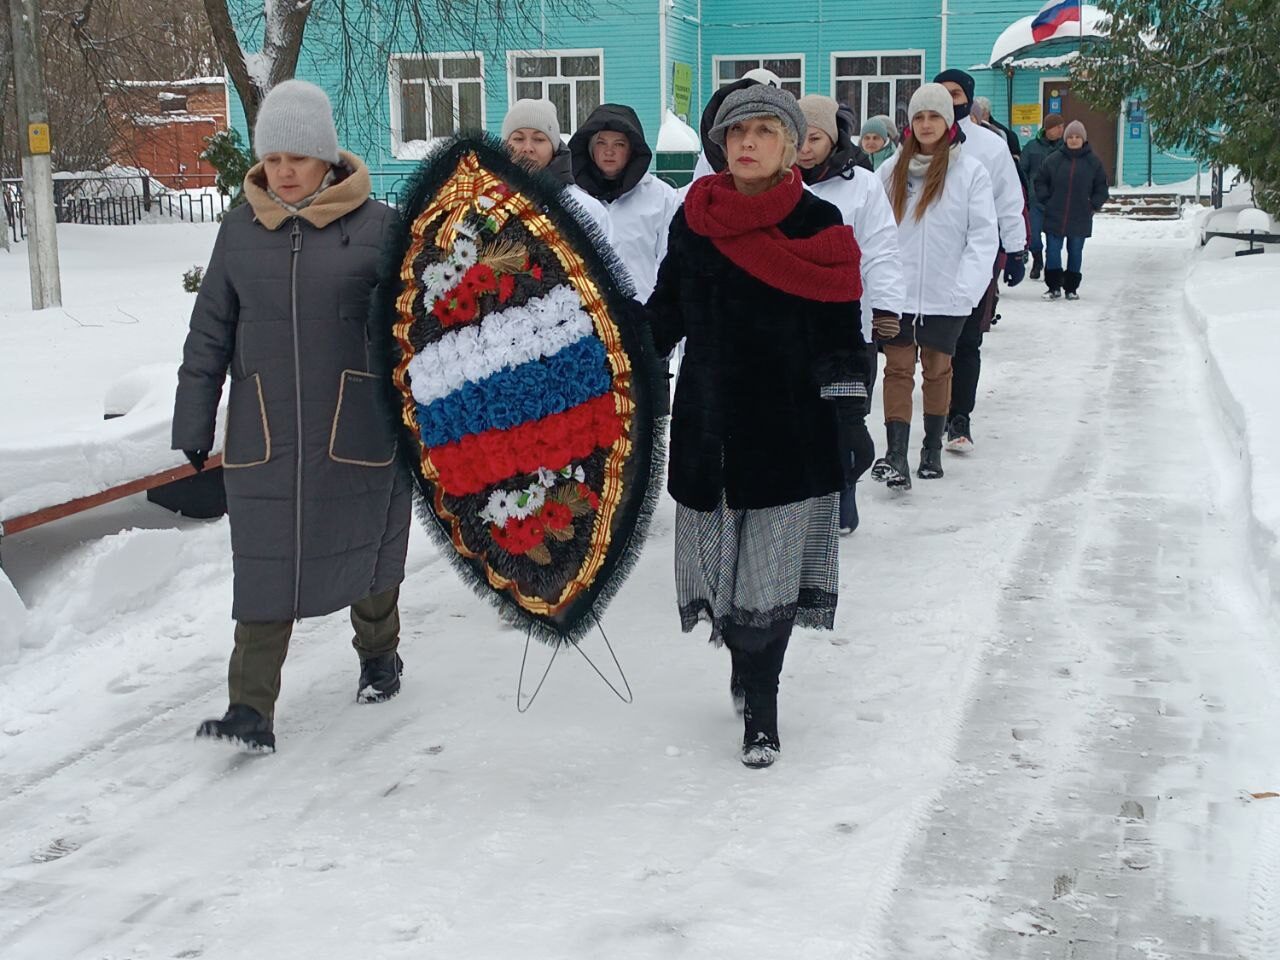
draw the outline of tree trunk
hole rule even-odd
[[[269,63],[265,88],[256,83],[245,61],[244,50],[234,28],[227,6],[227,0],[203,0],[205,11],[218,49],[245,113],[251,148],[259,107],[268,91],[278,83],[294,77],[308,17],[312,8],[311,0],[276,0],[280,5],[281,17],[276,29],[267,23],[262,50]]]

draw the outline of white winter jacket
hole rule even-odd
[[[983,164],[989,176],[998,218],[1000,245],[1007,253],[1019,253],[1027,248],[1027,224],[1023,214],[1026,201],[1017,167],[1004,137],[974,123],[971,117],[965,116],[958,123],[965,136],[963,150]]]
[[[645,303],[655,287],[658,265],[665,256],[669,226],[679,203],[674,187],[647,173],[635,187],[612,202],[604,204],[612,229],[611,243],[632,278],[636,291],[636,299]]]
[[[990,179],[982,163],[966,151],[967,142],[952,156],[943,192],[926,210],[922,220],[916,221],[915,210],[925,179],[915,176],[908,181],[908,206],[897,229],[903,276],[904,314],[920,316],[937,315],[956,317],[969,315],[983,297],[991,281],[999,240],[996,212]],[[884,163],[876,174],[888,192],[890,177],[901,157],[901,151]]]
[[[877,309],[900,315],[903,309],[904,289],[898,242],[898,231],[885,190],[875,174],[861,167],[852,167],[850,180],[841,173],[808,187],[812,193],[836,206],[840,211],[846,224],[851,227],[861,252],[861,271],[863,290],[861,301],[863,334],[869,344],[872,340],[872,310]]]

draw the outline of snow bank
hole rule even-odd
[[[1280,253],[1270,246],[1266,254],[1236,258],[1233,252],[1248,245],[1217,238],[1204,248],[1187,278],[1185,297],[1191,313],[1206,339],[1212,377],[1227,416],[1238,431],[1245,473],[1246,495],[1251,508],[1251,548],[1272,605],[1280,603],[1280,422],[1276,415],[1276,360],[1280,355],[1280,308],[1274,295],[1280,288]],[[1216,230],[1230,224],[1214,223]]]
[[[0,664],[12,662],[17,659],[27,617],[27,611],[24,604],[4,572],[0,569]]]
[[[662,152],[687,152],[696,153],[701,150],[701,142],[697,132],[670,110],[666,110],[657,141],[657,151]]]
[[[176,362],[154,364],[134,371],[108,389],[102,411],[114,418],[25,439],[0,442],[0,519],[11,518],[106,490],[111,487],[185,464],[183,453],[169,449],[176,376]],[[220,410],[217,436],[221,437],[224,410]]]
[[[169,425],[176,375],[194,296],[182,290],[181,274],[195,264],[206,264],[218,228],[214,225],[100,227],[64,225],[58,227],[64,307],[38,311],[24,309],[28,286],[26,256],[0,256],[0,289],[16,293],[0,306],[0,519],[83,496],[184,462],[169,449]],[[123,377],[111,402],[112,410],[104,411],[104,398]],[[104,412],[127,413],[115,420],[103,421]]]

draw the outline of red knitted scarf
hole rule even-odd
[[[708,238],[729,260],[755,278],[783,292],[820,302],[847,302],[861,297],[860,250],[848,226],[831,226],[807,238],[788,238],[776,225],[794,210],[804,189],[800,169],[793,169],[792,175],[764,193],[746,196],[736,189],[729,171],[701,178],[690,187],[684,202],[685,218],[692,231]]]

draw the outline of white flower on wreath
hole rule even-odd
[[[433,263],[426,266],[422,271],[421,278],[425,288],[431,296],[436,296],[445,289],[444,279],[445,275],[445,265],[441,263]]]
[[[540,484],[545,488],[551,488],[556,484],[558,477],[557,473],[551,471],[544,467],[539,467],[538,472],[538,479]]]
[[[518,493],[511,499],[510,515],[517,519],[524,519],[539,511],[545,503],[545,490],[540,484],[536,483],[525,490]]]
[[[465,271],[452,259],[440,263],[439,265],[442,269],[441,275],[442,291],[447,290],[456,285]]]
[[[478,248],[475,242],[469,239],[460,239],[455,241],[451,260],[464,271],[478,263]]]

